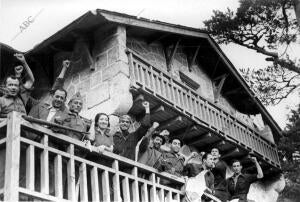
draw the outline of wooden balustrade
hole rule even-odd
[[[5,182],[4,189],[0,189],[0,194],[4,195],[4,201],[33,200],[70,201],[146,201],[152,202],[157,201],[182,201],[184,192],[181,190],[185,180],[166,173],[160,173],[156,170],[152,168],[106,151],[102,154],[96,153],[94,149],[91,152],[82,142],[61,134],[55,133],[41,125],[27,121],[20,116],[21,115],[13,111],[5,122],[7,125],[0,123],[1,136],[0,145],[6,143],[6,149]],[[173,188],[163,185],[158,182],[158,178],[172,181]]]
[[[180,81],[172,77],[171,74],[157,68],[137,53],[132,50],[128,49],[128,55],[130,70],[130,74],[133,87],[139,88],[152,94],[174,108],[192,119],[202,126],[211,130],[229,140],[241,145],[250,151],[255,152],[263,157],[267,161],[276,167],[280,167],[280,164],[278,155],[276,145],[263,138],[257,130],[247,125],[241,120],[231,115],[230,113],[214,104],[201,96],[192,89],[187,86]]]

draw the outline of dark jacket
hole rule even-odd
[[[142,163],[151,167],[155,167],[154,166],[161,157],[162,153],[161,151],[156,149],[152,146],[149,146],[150,142],[150,139],[151,138],[147,137],[143,139],[140,146],[140,150],[141,154],[138,160],[138,162]],[[147,148],[144,148],[145,147]]]
[[[47,119],[51,106],[49,103],[41,103],[33,107],[29,113],[29,116],[43,120],[47,120]],[[54,122],[55,118],[60,117],[62,120],[66,118],[69,111],[68,110],[68,109],[63,106],[60,110],[58,110],[51,120],[50,122]]]
[[[185,159],[184,157],[179,155],[172,152],[164,152],[160,161],[159,162],[159,166],[158,164],[157,169],[160,171],[164,171],[177,176],[179,177],[183,176],[184,170],[184,163]]]
[[[147,131],[150,126],[150,114],[146,114],[141,122],[141,126],[135,131],[131,133],[127,131],[122,131],[120,130],[116,132],[113,136],[114,145],[114,149],[113,152],[117,154],[133,160],[135,159],[135,149],[137,144],[141,138],[145,135]]]
[[[235,185],[234,182],[234,176],[231,177],[227,179],[228,191],[230,196],[230,200],[235,199],[239,199],[239,202],[247,202],[247,194],[248,194],[251,183],[255,182],[257,179],[257,175],[255,174],[240,174],[237,179],[237,181]]]

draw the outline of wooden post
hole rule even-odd
[[[7,135],[6,150],[5,169],[5,173],[4,196],[4,201],[19,201],[19,194],[18,190],[19,184],[19,177],[20,155],[20,133],[21,115],[16,112],[12,112],[8,114],[7,129]]]
[[[85,163],[81,163],[80,168],[80,195],[81,201],[86,202],[88,201],[88,197],[87,182],[87,176],[86,165]]]
[[[133,200],[134,202],[138,202],[140,201],[139,198],[139,194],[138,179],[138,171],[137,167],[134,167],[132,171],[132,175],[134,176],[134,180],[131,186],[131,187],[133,194]]]
[[[159,198],[161,202],[164,202],[165,201],[165,197],[164,192],[165,192],[163,188],[162,187],[159,191]]]
[[[115,168],[115,173],[113,177],[113,183],[114,197],[114,201],[118,202],[121,201],[120,188],[119,170],[119,165],[117,160],[115,160],[112,166],[114,170]]]
[[[71,144],[68,149],[68,153],[70,153],[70,157],[71,156],[68,162],[67,168],[67,172],[68,192],[68,199],[72,201],[77,201],[76,197],[75,184],[75,169],[74,152],[74,146],[75,145]]]
[[[99,193],[99,189],[98,172],[97,167],[93,167],[91,171],[91,181],[92,197],[92,201],[100,201]]]
[[[55,177],[54,182],[55,180],[55,196],[59,198],[63,198],[63,185],[62,178],[63,180],[62,175],[62,159],[61,155],[57,155],[55,158],[54,163],[54,168],[55,172],[54,170]]]
[[[49,194],[49,153],[47,149],[46,148],[48,145],[48,135],[44,135],[43,140],[42,138],[42,143],[45,147],[40,156],[41,162],[41,192],[45,194]]]
[[[26,188],[30,190],[34,191],[35,173],[35,169],[34,146],[30,144],[26,151]]]
[[[102,181],[103,197],[103,201],[110,201],[110,190],[109,179],[109,175],[107,170],[104,170],[102,174]]]
[[[144,202],[148,202],[148,194],[147,183],[143,183],[142,187],[141,188],[142,201]]]
[[[129,181],[128,177],[125,177],[122,181],[123,198],[123,201],[131,201],[130,198],[130,194]]]
[[[150,177],[151,185],[152,185],[150,189],[150,201],[152,202],[156,202],[157,200],[156,201],[157,197],[156,184],[156,178],[155,180],[156,176],[155,173],[152,173]]]

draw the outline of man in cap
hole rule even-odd
[[[113,136],[114,145],[114,149],[113,152],[117,154],[133,160],[135,159],[135,149],[137,144],[141,138],[145,135],[147,131],[150,126],[150,109],[149,102],[145,101],[142,104],[145,110],[145,115],[141,122],[141,124],[139,128],[133,132],[128,131],[131,125],[131,117],[127,115],[124,115],[120,117],[119,122],[119,129]]]
[[[72,96],[68,104],[69,108],[69,113],[68,111],[67,115],[64,120],[62,120],[64,126],[77,130],[81,132],[88,132],[91,125],[91,121],[79,115],[82,109],[83,105],[83,99],[80,93],[81,92],[78,92]],[[64,133],[69,136],[75,139],[79,140],[83,140],[86,136],[82,133],[80,133],[69,131],[65,131]]]
[[[142,163],[151,167],[154,167],[155,164],[156,166],[159,159],[160,159],[162,154],[161,149],[160,149],[163,144],[165,144],[165,138],[162,134],[157,131],[154,131],[152,135],[151,136],[151,132],[149,136],[148,133],[143,139],[140,145],[140,149],[139,151],[141,155],[139,159],[138,158],[138,162]],[[160,125],[156,122],[154,122],[152,127],[155,128],[156,128]],[[150,138],[152,138],[152,144],[150,144]]]

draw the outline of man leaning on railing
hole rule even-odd
[[[34,80],[32,73],[29,67],[26,62],[25,58],[23,54],[15,54],[14,56],[21,62],[23,66],[15,66],[15,70],[16,76],[7,76],[4,81],[5,90],[5,94],[0,98],[0,117],[5,119],[10,112],[15,111],[26,115],[25,105],[28,100],[28,95],[29,95],[28,91],[32,88]],[[1,147],[0,152],[0,163],[1,161],[0,170],[0,188],[2,188],[4,184],[5,162],[5,149]],[[19,76],[22,72],[24,66],[28,75],[29,73],[28,80],[22,85],[20,81],[17,76]],[[20,171],[25,173],[25,167]],[[20,156],[23,157],[25,156]]]
[[[131,117],[128,115],[124,115],[120,117],[119,122],[119,130],[113,135],[114,147],[113,152],[117,154],[133,160],[135,159],[135,149],[137,144],[141,138],[145,135],[147,131],[150,126],[150,109],[149,102],[145,101],[142,104],[145,110],[145,115],[142,121],[141,120],[141,125],[138,129],[131,133],[128,131],[130,127],[131,123]]]

